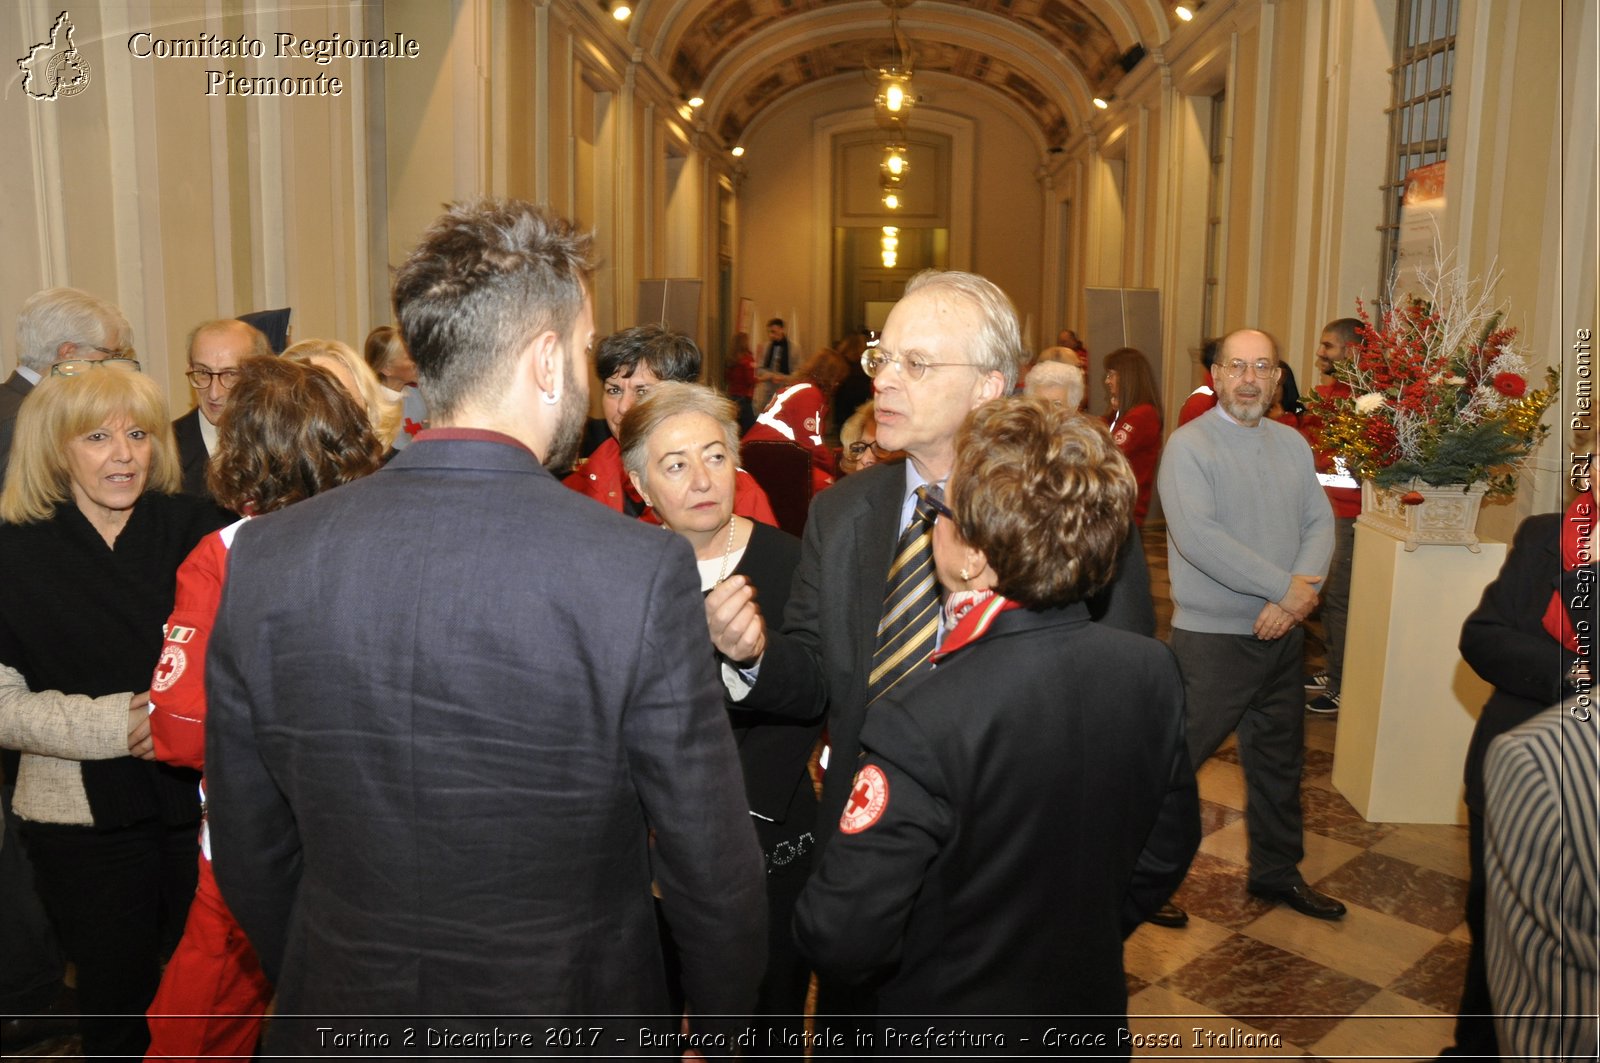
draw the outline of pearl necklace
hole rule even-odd
[[[729,576],[729,565],[735,544],[736,522],[736,517],[730,514],[728,539],[722,561],[721,569],[715,585],[719,585]]]

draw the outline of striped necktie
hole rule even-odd
[[[934,650],[939,620],[939,596],[934,572],[931,537],[936,511],[929,499],[929,485],[918,486],[914,514],[899,539],[887,579],[883,613],[879,625],[868,689],[868,705],[896,686],[906,676],[924,665]]]

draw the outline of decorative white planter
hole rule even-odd
[[[1480,506],[1487,489],[1486,484],[1432,486],[1414,479],[1408,487],[1392,488],[1379,487],[1368,481],[1362,481],[1362,511],[1357,523],[1371,527],[1404,542],[1407,551],[1412,551],[1421,545],[1460,545],[1477,554],[1479,549],[1476,525]],[[1410,490],[1423,496],[1423,502],[1407,506],[1400,499]]]

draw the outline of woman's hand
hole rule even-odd
[[[756,600],[754,588],[744,576],[733,576],[713,588],[705,599],[706,615],[713,643],[718,652],[736,665],[745,666],[759,659],[765,649],[765,624]]]
[[[149,716],[149,691],[132,695],[129,705],[129,717],[128,746],[130,754],[141,759],[154,760],[155,756]]]

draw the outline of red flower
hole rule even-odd
[[[1514,373],[1499,373],[1494,376],[1492,382],[1495,389],[1501,393],[1510,397],[1519,398],[1525,394],[1527,385],[1523,377]]]

